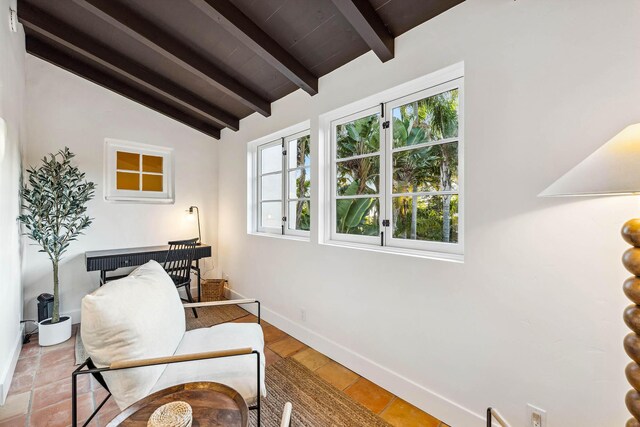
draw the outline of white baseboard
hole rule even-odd
[[[22,324],[12,347],[12,352],[7,366],[1,367],[0,374],[0,406],[4,405],[11,383],[18,359],[22,347],[23,329]]]
[[[394,394],[452,426],[461,427],[486,425],[485,417],[470,410],[397,373],[392,371],[336,342],[268,308],[263,305],[261,315],[265,320],[297,339],[340,363],[355,372],[379,385]],[[236,299],[243,299],[247,297],[229,288],[230,297]],[[245,309],[256,315],[256,308],[246,306]]]

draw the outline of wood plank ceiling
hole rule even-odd
[[[240,120],[255,112],[269,117],[271,103],[300,88],[312,96],[318,92],[318,79],[372,49],[383,63],[393,58],[395,37],[460,3],[465,0],[18,0],[18,16],[26,31],[26,48],[29,53],[218,139],[222,128],[238,130]]]

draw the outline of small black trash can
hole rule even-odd
[[[38,323],[48,318],[52,317],[54,296],[47,293],[43,293],[37,297],[38,304]]]

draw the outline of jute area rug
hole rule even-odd
[[[262,399],[261,422],[261,427],[279,427],[285,402],[291,402],[293,406],[291,422],[291,427],[391,427],[388,423],[378,416],[353,400],[343,392],[330,385],[321,378],[291,358],[285,358],[266,368],[266,377],[267,397]],[[250,423],[251,427],[256,427],[256,411],[250,411]]]

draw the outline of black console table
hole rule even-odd
[[[114,280],[124,276],[107,276],[107,272],[110,272],[120,268],[132,267],[141,265],[151,260],[161,263],[165,262],[169,247],[168,245],[156,246],[94,251],[85,252],[86,268],[87,271],[100,271],[100,284],[101,286],[110,280]],[[199,259],[211,256],[211,245],[199,244],[196,247],[194,257],[195,265],[191,268],[197,273],[198,295],[198,301],[200,301],[201,294],[200,285],[200,276]]]

